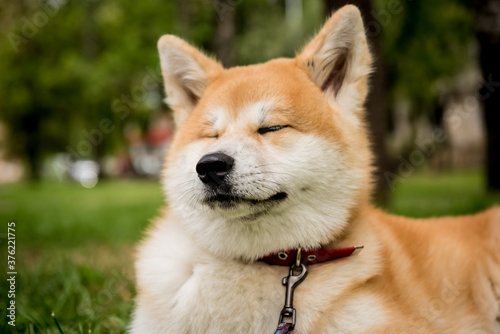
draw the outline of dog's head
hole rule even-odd
[[[360,14],[355,6],[346,6],[335,13],[311,42],[293,59],[276,59],[263,64],[225,69],[218,63],[177,37],[166,35],[159,40],[159,49],[167,96],[167,102],[173,110],[178,129],[168,155],[164,182],[172,214],[182,221],[199,244],[218,256],[252,259],[283,249],[317,247],[334,239],[342,233],[355,207],[367,201],[370,193],[371,156],[363,121],[363,105],[367,92],[367,81],[371,66],[371,59]]]

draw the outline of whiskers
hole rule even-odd
[[[172,194],[172,203],[180,209],[181,217],[185,218],[192,214],[193,209],[200,207],[200,203],[202,199],[201,195],[196,192],[195,185],[196,179],[191,179],[177,184],[174,190],[175,194]],[[176,194],[180,193],[179,195]]]

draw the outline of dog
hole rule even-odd
[[[373,180],[372,155],[364,119],[364,107],[372,61],[360,12],[355,6],[348,5],[335,12],[315,37],[292,59],[276,59],[262,64],[224,69],[222,65],[179,38],[167,35],[160,39],[158,45],[168,104],[173,111],[177,130],[166,159],[163,183],[169,206],[149,230],[137,253],[136,270],[138,295],[130,333],[215,333],[291,333],[301,334],[324,333],[500,333],[500,208],[496,207],[476,215],[427,219],[410,219],[388,214],[370,205]]]

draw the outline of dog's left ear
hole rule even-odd
[[[345,111],[358,116],[367,94],[367,88],[368,77],[371,71],[371,57],[367,43],[361,14],[356,6],[348,5],[334,13],[321,30],[296,58],[299,66],[308,71],[313,81],[322,89],[329,101],[334,101]]]

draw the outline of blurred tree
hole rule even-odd
[[[311,36],[322,24],[326,5],[339,7],[346,1],[259,0],[152,0],[140,2],[132,0],[42,0],[38,2],[31,0],[8,1],[0,0],[0,31],[6,38],[0,40],[0,118],[10,129],[9,149],[12,154],[25,157],[30,163],[32,176],[36,176],[41,159],[52,152],[67,152],[75,158],[98,158],[124,148],[122,133],[127,122],[134,122],[145,126],[152,110],[160,109],[163,92],[155,44],[159,36],[166,33],[175,34],[206,50],[216,52],[226,65],[245,65],[283,56],[291,56],[304,42],[303,38],[291,33],[284,16],[292,10],[302,20],[295,28],[305,36]],[[439,94],[435,82],[442,77],[451,78],[470,61],[468,47],[472,34],[471,15],[464,5],[465,0],[399,0],[356,0],[356,4],[362,9],[374,52],[378,54],[372,92],[369,98],[369,120],[372,124],[380,170],[390,169],[389,159],[383,158],[384,140],[388,130],[388,111],[399,100],[410,101],[413,117],[434,117]],[[390,91],[387,100],[384,91]]]
[[[349,4],[355,5],[360,9],[365,21],[365,28],[367,33],[368,39],[374,59],[374,71],[371,77],[370,91],[366,102],[368,127],[370,131],[373,145],[372,147],[375,155],[375,159],[374,163],[376,168],[375,199],[379,204],[388,204],[389,196],[390,185],[384,176],[387,172],[391,172],[395,166],[395,162],[389,155],[387,150],[386,141],[388,130],[388,121],[389,113],[387,99],[387,94],[388,88],[386,84],[385,69],[384,59],[381,55],[380,43],[379,38],[381,32],[379,26],[374,26],[373,23],[378,24],[373,15],[371,0],[324,0],[325,3],[326,15],[330,16],[332,12],[344,5]]]
[[[291,56],[286,51],[286,38],[284,38],[287,34],[283,17],[284,13],[284,8],[280,2],[270,2],[266,0],[246,0],[240,2],[236,8],[236,24],[235,55],[237,65],[247,65],[267,61],[274,57],[285,56]]]
[[[377,163],[382,175],[398,166],[393,165],[393,157],[413,151],[418,146],[415,138],[416,128],[413,129],[412,141],[407,143],[401,152],[383,153],[385,143],[392,119],[392,112],[399,101],[407,101],[410,109],[410,119],[412,125],[416,127],[416,120],[423,117],[436,126],[440,126],[443,108],[442,92],[438,88],[438,81],[450,81],[473,62],[470,47],[473,38],[472,17],[466,5],[466,0],[442,0],[437,2],[433,0],[405,1],[390,0],[358,0],[350,3],[358,5],[363,13],[367,31],[375,56],[375,71],[372,83],[372,91],[368,101],[368,119],[373,130],[375,150],[379,157]],[[324,0],[328,11],[335,7],[339,7],[341,0]],[[388,178],[378,181],[378,187],[389,185]],[[383,97],[387,94],[387,99]]]
[[[435,110],[436,102],[441,93],[437,88],[438,80],[453,78],[470,65],[473,61],[470,48],[473,38],[472,15],[466,5],[466,0],[446,0],[436,1],[432,0],[404,1],[398,2],[402,8],[392,15],[389,5],[395,1],[383,0],[376,0],[378,10],[377,14],[381,27],[382,56],[386,59],[389,84],[393,101],[402,97],[411,101],[411,109],[413,117],[424,115],[431,117]],[[385,11],[390,14],[386,16],[379,15]]]
[[[127,122],[137,122],[145,127],[152,109],[161,109],[162,81],[160,75],[156,45],[159,36],[165,33],[184,34],[189,31],[189,37],[202,46],[210,44],[213,33],[212,24],[214,13],[211,2],[205,2],[191,9],[197,23],[195,30],[185,30],[176,15],[179,9],[177,2],[153,0],[145,2],[130,0],[105,0],[97,2],[92,0],[46,0],[37,2],[29,0],[12,1],[0,0],[2,18],[0,28],[5,38],[0,41],[0,118],[9,126],[9,150],[11,154],[25,157],[30,167],[31,177],[37,178],[42,158],[46,155],[55,152],[66,152],[76,159],[100,159],[103,155],[124,147],[123,142],[123,131]]]
[[[487,172],[487,183],[488,189],[500,191],[500,60],[500,2],[493,0],[475,0],[474,3],[476,10],[476,28],[480,49],[479,59],[483,77],[482,87],[477,95],[483,103],[484,111],[484,116],[487,133],[487,164],[486,168]]]
[[[217,14],[216,18],[217,20],[214,41],[214,47],[217,57],[226,68],[230,67],[234,65],[234,48],[235,26],[235,16],[236,6],[238,2],[234,0],[218,0],[215,5],[215,9]]]

